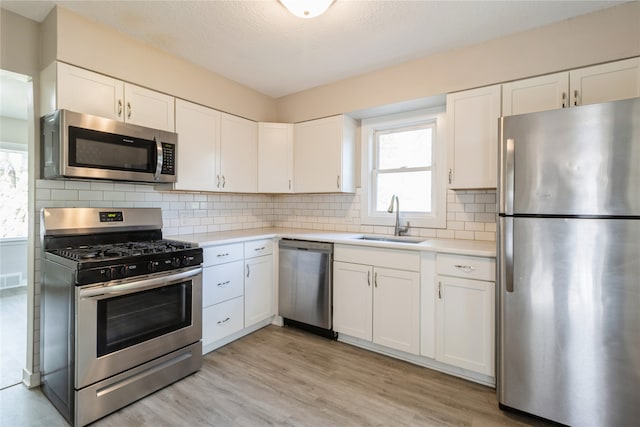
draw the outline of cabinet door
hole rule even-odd
[[[447,95],[447,121],[448,143],[449,187],[455,189],[490,188],[496,188],[497,136],[498,122],[501,112],[501,85],[486,87]]]
[[[124,121],[124,86],[122,82],[113,78],[62,63],[57,63],[57,80],[55,109],[66,109],[80,113],[84,113],[120,121]]]
[[[372,308],[373,298],[372,289],[373,271],[372,267],[364,265],[347,263],[336,261],[333,265],[334,269],[333,298],[333,327],[336,332],[371,341],[372,337]]]
[[[505,116],[529,113],[564,108],[569,107],[569,75],[565,72],[506,83],[502,87],[502,115]]]
[[[494,345],[495,340],[494,321],[495,300],[494,283],[490,282],[457,278],[446,276],[438,276],[438,298],[436,306],[436,328],[437,332],[436,359],[442,362],[490,376],[495,375],[494,360],[495,356]]]
[[[125,121],[131,123],[151,128],[173,132],[175,128],[174,117],[174,98],[168,95],[157,92],[127,83],[124,83],[125,113]]]
[[[220,124],[220,112],[185,101],[178,99],[176,103],[176,130],[178,137],[177,170],[178,176],[174,188],[180,190],[205,191],[217,191],[216,181],[218,157]]]
[[[570,72],[571,102],[573,106],[584,105],[626,99],[640,96],[640,58],[633,58],[627,60],[578,69]]]
[[[245,273],[244,283],[245,289],[244,293],[245,297],[245,318],[244,322],[245,328],[268,318],[274,314],[274,307],[273,257],[270,255],[250,259],[245,262]]]
[[[406,271],[381,268],[374,268],[373,317],[373,342],[382,345],[413,354],[419,354],[420,332],[420,296],[419,273]]]
[[[263,193],[288,193],[292,191],[293,169],[293,125],[280,123],[259,123],[258,128],[258,192]]]
[[[228,114],[222,113],[221,120],[220,155],[221,169],[220,167],[221,190],[231,192],[242,192],[253,193],[257,192],[257,146],[258,142],[257,123],[249,120]]]
[[[294,128],[294,186],[295,192],[306,192],[310,193],[319,192],[355,192],[355,125],[352,119],[341,115],[295,124]]]

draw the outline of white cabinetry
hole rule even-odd
[[[243,329],[244,323],[244,308],[243,295],[244,291],[243,274],[243,243],[203,248],[203,303],[202,330],[203,352],[211,351],[209,347],[218,341]]]
[[[437,254],[436,345],[436,360],[491,377],[495,376],[495,284],[495,263],[494,259],[444,254]]]
[[[179,136],[177,159],[177,182],[173,185],[174,189],[181,190],[204,191],[216,191],[218,159],[219,155],[220,119],[221,113],[215,110],[178,99],[176,99],[176,131]]]
[[[345,115],[340,115],[331,117],[294,124],[294,188],[296,193],[324,193],[355,192],[355,133],[356,127],[355,120]]]
[[[626,60],[619,61],[538,77],[510,82],[503,85],[503,116],[513,115],[613,101],[640,96],[640,58],[634,58]]]
[[[334,306],[333,323],[334,331],[408,353],[419,354],[419,305],[420,285],[419,270],[420,262],[418,253],[410,251],[383,250],[375,248],[336,245],[334,255]]]
[[[157,129],[169,131],[174,131],[174,97],[128,83],[100,74],[59,62],[55,62],[41,72],[41,113],[46,114],[57,109],[66,109],[81,113],[89,114]]]
[[[244,243],[245,271],[244,291],[245,299],[245,318],[244,322],[245,328],[270,318],[274,315],[274,293],[273,266],[273,242],[270,240],[259,240],[251,242]]]
[[[203,354],[213,350],[270,323],[274,315],[275,298],[273,268],[273,242],[270,238],[252,241],[203,247],[203,321],[202,330]]]
[[[225,113],[221,113],[220,157],[219,177],[216,178],[218,190],[229,192],[252,193],[257,192],[257,176],[258,128],[256,122]]]
[[[489,188],[496,188],[496,164],[498,119],[501,113],[501,85],[496,85],[447,95],[447,124],[448,146],[449,180],[449,188],[456,189]]]
[[[279,123],[266,123],[262,122],[258,124],[258,193],[288,193],[292,192],[293,184],[293,124]]]

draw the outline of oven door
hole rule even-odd
[[[202,268],[198,267],[171,273],[125,282],[109,282],[76,288],[76,304],[77,310],[75,320],[76,335],[75,354],[76,359],[75,388],[79,389],[201,340],[202,331]]]

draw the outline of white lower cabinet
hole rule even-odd
[[[274,315],[274,294],[273,259],[272,251],[273,243],[270,239],[203,247],[203,292],[202,341],[204,354],[271,322]]]
[[[420,297],[419,254],[406,251],[392,251],[369,248],[361,248],[336,245],[334,254],[333,319],[334,331],[404,352],[415,354],[419,353]],[[414,271],[401,270],[387,267],[395,264],[392,259],[403,258],[400,265],[415,266]],[[361,264],[367,260],[369,264]]]
[[[495,375],[495,291],[494,276],[495,262],[491,259],[486,258],[446,255],[438,255],[437,259],[436,342],[436,360],[455,366],[492,377]]]
[[[245,243],[245,267],[244,290],[245,301],[244,320],[245,328],[270,318],[275,314],[274,305],[274,297],[273,260],[272,249],[273,245],[271,240],[261,240]]]

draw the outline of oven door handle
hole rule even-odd
[[[142,280],[137,280],[133,282],[111,285],[104,285],[82,289],[79,289],[79,298],[90,298],[99,296],[108,297],[138,292],[144,290],[165,286],[192,277],[196,276],[202,273],[202,267],[174,274]]]

